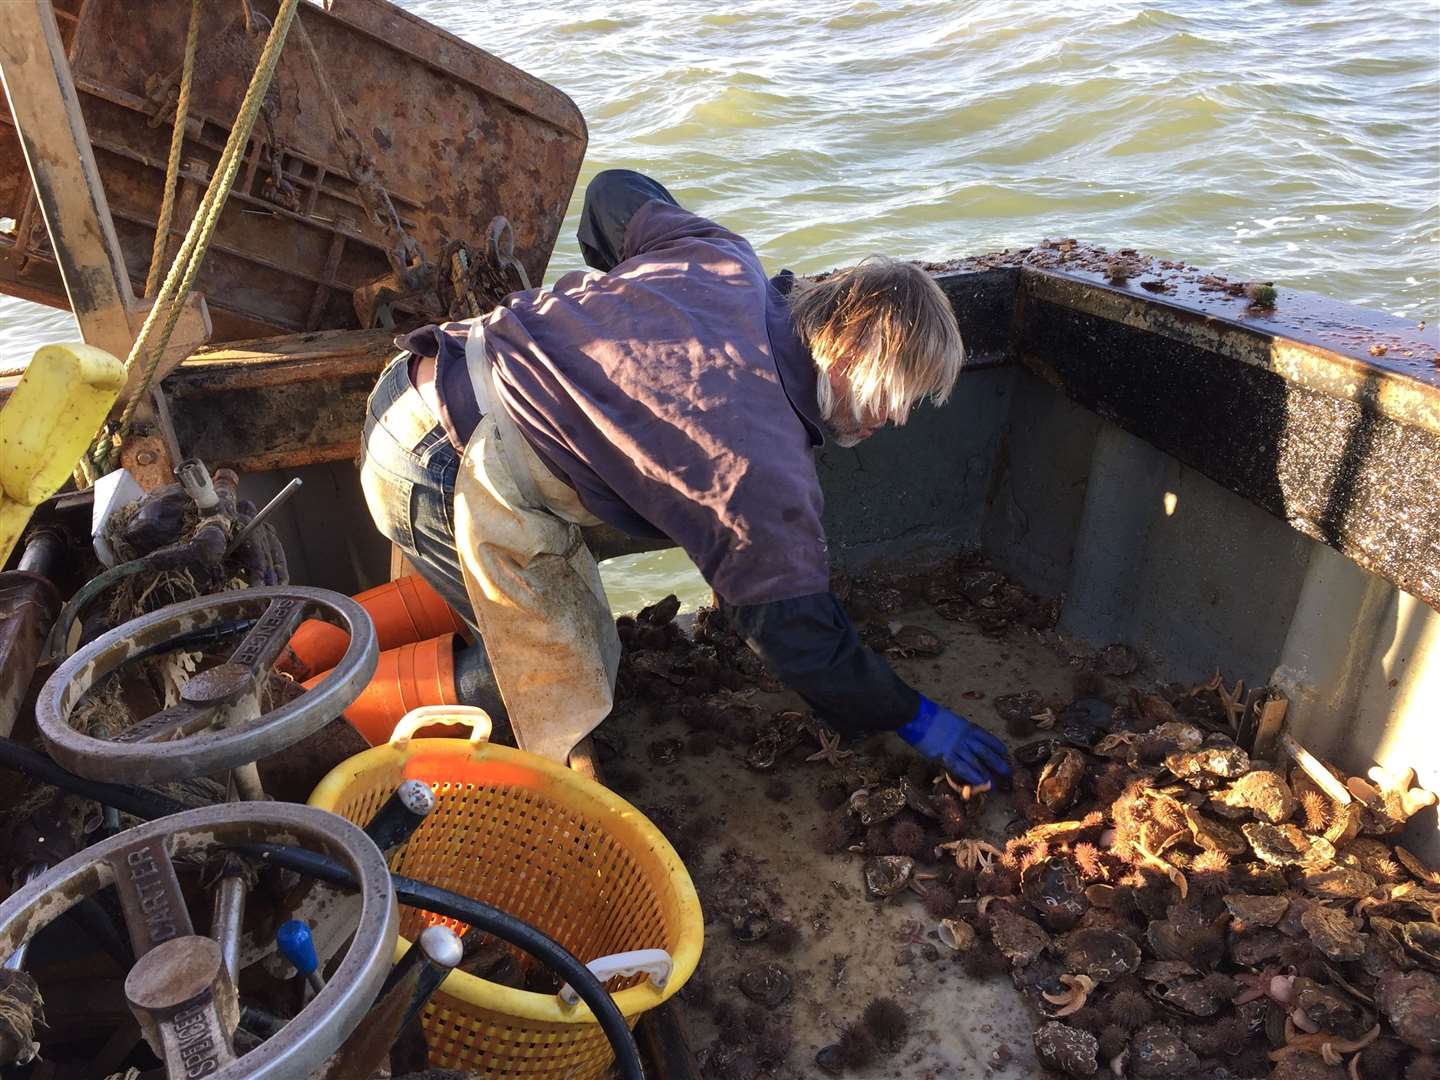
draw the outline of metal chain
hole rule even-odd
[[[143,376],[119,417],[118,432],[123,434],[150,384],[161,357],[173,333],[244,156],[256,120],[262,108],[300,0],[282,0],[266,42],[211,181],[187,233],[126,360],[127,373],[143,362]],[[100,476],[114,468],[115,436],[103,432],[92,449],[92,459]]]

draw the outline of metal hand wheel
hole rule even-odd
[[[79,901],[114,885],[136,960],[124,983],[127,1000],[153,1050],[163,1059],[169,1080],[205,1076],[217,1080],[286,1080],[306,1076],[339,1047],[360,1021],[389,974],[398,932],[398,908],[384,857],[360,828],[329,812],[292,804],[233,802],[184,812],[132,829],[76,854],[21,888],[0,906],[0,956],[8,956]],[[360,908],[351,943],[324,988],[275,1034],[243,1056],[236,1057],[231,1040],[240,1010],[225,955],[233,955],[233,942],[197,935],[182,895],[175,860],[206,857],[234,844],[285,843],[320,851],[345,865],[359,883]],[[221,925],[222,938],[239,930]]]
[[[270,587],[235,591],[171,605],[109,631],[68,658],[44,684],[36,705],[37,724],[52,757],[71,771],[90,779],[144,784],[188,778],[242,768],[317,731],[351,704],[373,676],[378,662],[377,638],[369,615],[353,600],[328,590],[299,587]],[[114,738],[99,738],[75,729],[70,721],[77,705],[88,690],[130,661],[201,632],[243,619],[257,620],[227,661],[197,674],[181,689],[180,702],[137,722]],[[345,627],[351,639],[343,658],[323,680],[295,701],[261,713],[261,695],[271,668],[301,621],[316,617]],[[247,778],[237,774],[246,797],[259,797],[258,782],[250,769]]]

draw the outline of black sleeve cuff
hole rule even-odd
[[[898,729],[915,717],[920,695],[897,676],[884,659],[861,644],[856,631],[836,598],[829,592],[755,605],[722,606],[733,626],[778,678],[802,696],[823,720],[846,734]]]
[[[625,226],[637,210],[647,202],[658,199],[678,206],[676,200],[660,183],[636,171],[624,169],[610,169],[598,173],[588,184],[577,233],[580,248],[587,266],[607,273],[623,259]]]

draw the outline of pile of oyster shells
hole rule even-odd
[[[676,709],[700,737],[739,749],[752,769],[823,759],[839,792],[835,852],[859,852],[867,894],[879,902],[918,893],[937,922],[937,936],[977,978],[1004,969],[1041,1016],[1034,1047],[1046,1067],[1071,1076],[1405,1080],[1440,1079],[1440,876],[1398,842],[1403,825],[1421,811],[1433,829],[1435,795],[1413,788],[1414,772],[1316,778],[1288,759],[1255,760],[1235,742],[1241,695],[1220,681],[1060,704],[1032,692],[994,699],[1008,730],[1041,736],[1016,748],[1013,791],[978,796],[915,762],[839,749],[832,735],[806,713],[782,712],[766,718],[744,699],[747,688],[781,689],[715,611],[701,611],[691,638],[674,627],[674,598],[619,624],[626,647],[618,695],[631,708]],[[831,582],[871,645],[897,656],[937,654],[943,646],[930,632],[890,621],[912,601],[923,598],[942,616],[999,636],[1013,629],[1044,634],[1054,622],[1054,606],[1029,596],[980,561],[966,555],[923,577]],[[977,823],[984,799],[1005,800],[1015,817],[1004,842],[981,839]],[[1090,659],[1097,682],[1132,675],[1138,660],[1126,646],[1112,646]]]
[[[948,845],[975,890],[941,926],[941,940],[1002,953],[1016,985],[1045,1019],[1034,1035],[1037,1054],[1046,1067],[1073,1076],[1161,1077],[1422,1078],[1440,1074],[1440,877],[1395,840],[1407,818],[1435,803],[1433,794],[1413,789],[1414,772],[1313,778],[1298,766],[1254,760],[1198,708],[1186,708],[1207,690],[1225,691],[1219,681],[1184,693],[1138,695],[1095,725],[1096,709],[1069,710],[1052,735],[1018,748],[1013,802],[1023,821],[1003,850],[971,840]],[[974,929],[974,943],[952,928],[959,919]]]

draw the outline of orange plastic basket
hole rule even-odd
[[[487,744],[489,722],[481,710],[456,705],[418,709],[399,724],[390,744],[366,751],[337,766],[317,787],[308,802],[358,823],[366,822],[402,781],[417,778],[432,785],[438,804],[410,840],[390,861],[393,871],[487,902],[545,932],[585,963],[631,950],[664,949],[673,965],[662,987],[644,973],[615,978],[606,983],[629,1024],[679,990],[693,973],[703,946],[703,916],[691,879],[670,844],[640,812],[607,789],[554,762],[510,748]],[[587,1005],[566,1006],[558,996],[508,988],[459,971],[448,976],[422,1016],[432,1067],[474,1071],[484,1076],[582,1080],[606,1076],[614,1058],[608,1043]],[[475,725],[472,739],[411,739],[408,733],[441,721]],[[402,907],[400,951],[437,916]]]

